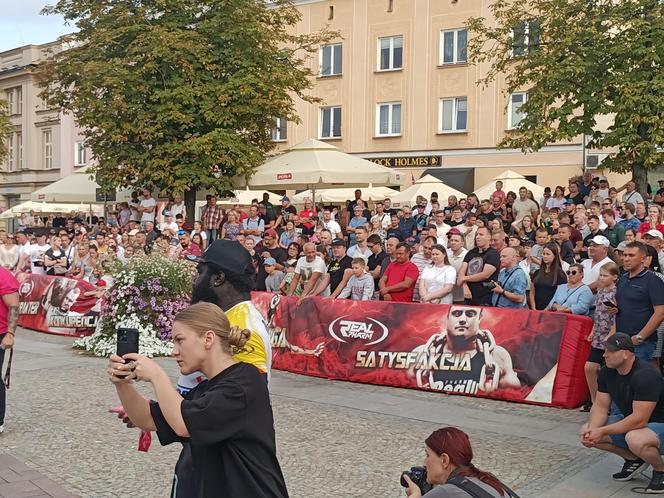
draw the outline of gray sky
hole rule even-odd
[[[0,52],[12,49],[21,46],[31,44],[40,44],[52,41],[59,36],[75,31],[75,26],[65,26],[63,19],[59,16],[43,16],[38,14],[44,6],[55,4],[56,0],[0,0],[2,7],[2,14],[0,18]]]

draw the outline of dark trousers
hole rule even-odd
[[[4,380],[0,378],[0,425],[4,424],[6,397],[6,390]],[[2,371],[3,361],[4,363],[5,350],[0,347],[0,372]]]

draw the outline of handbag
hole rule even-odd
[[[12,347],[9,351],[9,357],[3,381],[7,390],[11,389],[10,388],[10,381],[11,367],[13,358],[13,354],[14,350]]]

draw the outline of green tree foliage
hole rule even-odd
[[[510,132],[500,146],[520,148],[525,151],[534,151],[549,143],[570,140],[586,133],[589,148],[611,148],[615,150],[602,164],[613,171],[626,172],[631,170],[640,190],[645,191],[647,169],[662,164],[664,139],[664,4],[657,0],[524,0],[519,2],[496,0],[489,7],[495,19],[471,18],[467,24],[471,32],[469,54],[473,63],[487,63],[489,69],[480,82],[486,85],[504,74],[508,93],[528,90],[528,99],[521,109],[526,115],[516,130]],[[597,122],[599,116],[613,117],[613,123],[608,130],[600,131]]]
[[[43,86],[50,103],[74,114],[98,163],[95,174],[103,187],[152,184],[162,189],[190,194],[197,189],[227,189],[234,175],[249,175],[273,147],[270,136],[275,117],[284,117],[291,121],[300,121],[294,111],[294,99],[298,97],[310,102],[318,101],[308,94],[312,73],[304,64],[318,45],[335,34],[325,30],[311,35],[292,34],[301,14],[286,0],[264,1],[260,0],[61,0],[44,12],[62,15],[69,22],[75,23],[79,31],[64,40],[69,48],[53,55],[53,60],[43,65]]]
[[[13,129],[9,119],[8,106],[7,101],[0,99],[0,162],[4,161],[8,154],[7,142],[7,138]]]

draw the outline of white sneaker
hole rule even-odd
[[[4,425],[0,425],[0,433],[1,435],[4,431]]]

